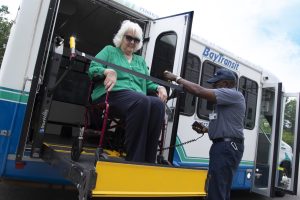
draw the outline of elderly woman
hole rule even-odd
[[[105,92],[110,91],[109,100],[110,108],[112,112],[117,112],[121,117],[125,119],[125,138],[126,160],[137,162],[145,162],[154,163],[156,159],[157,147],[165,112],[164,107],[164,103],[167,98],[167,93],[165,88],[147,80],[142,79],[130,74],[112,69],[96,62],[91,62],[89,73],[90,78],[100,75],[105,75],[104,84],[100,84],[95,87],[92,94],[92,99],[95,103],[105,101]],[[103,48],[95,57],[103,60],[144,74],[149,75],[148,69],[145,60],[140,56],[133,53],[137,51],[142,47],[143,33],[141,27],[136,23],[126,20],[122,22],[121,27],[113,40],[115,47],[110,45]],[[146,96],[147,90],[153,90],[157,92],[157,96]]]

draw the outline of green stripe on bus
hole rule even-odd
[[[23,92],[23,93],[28,95],[29,93],[30,92],[22,91],[9,88],[3,87],[0,86],[0,90],[5,90],[9,92],[9,91],[17,93],[22,93]]]
[[[193,162],[208,163],[209,161],[209,159],[207,158],[195,157],[191,157],[187,156],[183,147],[184,146],[178,146],[176,149],[182,162]],[[176,144],[180,144],[181,142],[179,138],[177,136],[176,140]]]
[[[22,94],[20,91],[12,90],[8,91],[10,90],[5,90],[2,88],[0,88],[0,99],[8,101],[11,101],[19,103],[27,103],[28,99],[28,93],[26,93]]]
[[[176,147],[176,149],[182,162],[194,162],[207,163],[208,165],[209,161],[209,158],[197,157],[191,157],[187,156],[183,147],[184,146],[180,146]],[[242,160],[240,163],[240,165],[249,165],[253,166],[255,162],[251,161]],[[176,140],[176,144],[180,144],[181,142],[179,138],[177,136]]]

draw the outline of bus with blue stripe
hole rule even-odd
[[[285,193],[296,194],[299,162],[299,94],[286,93],[280,80],[270,72],[247,61],[191,33],[193,15],[192,11],[161,18],[144,8],[123,0],[32,0],[21,3],[16,20],[13,24],[0,71],[0,177],[4,180],[26,181],[50,184],[75,185],[79,192],[79,199],[108,196],[113,197],[206,197],[205,185],[209,162],[209,150],[212,143],[206,134],[199,136],[191,126],[196,121],[208,126],[209,122],[208,116],[213,110],[213,105],[205,100],[172,88],[168,88],[169,99],[166,105],[166,115],[158,149],[159,160],[154,164],[126,162],[119,146],[114,149],[111,144],[118,139],[114,137],[119,130],[112,128],[108,130],[108,143],[104,145],[107,156],[95,160],[95,144],[83,148],[79,160],[74,161],[71,156],[74,143],[80,136],[85,119],[86,100],[89,95],[90,81],[86,73],[90,63],[87,57],[77,55],[72,63],[68,41],[70,36],[76,36],[76,49],[91,55],[96,55],[100,49],[112,42],[112,38],[123,20],[129,19],[139,24],[144,30],[144,47],[137,53],[145,58],[151,77],[162,79],[162,71],[168,70],[188,80],[206,87],[212,87],[206,82],[219,68],[225,68],[234,72],[237,78],[237,90],[241,91],[246,100],[246,114],[244,127],[245,151],[232,185],[232,190],[248,190],[267,196],[283,195]],[[156,183],[163,182],[168,183],[163,187]]]

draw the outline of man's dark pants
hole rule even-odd
[[[230,193],[233,177],[237,169],[242,157],[244,149],[244,145],[242,143],[222,142],[218,142],[212,144],[210,151],[209,171],[208,174],[209,183],[208,188],[208,193],[207,200],[230,200]],[[237,148],[233,148],[235,144]]]

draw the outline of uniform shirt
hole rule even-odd
[[[121,66],[125,68],[139,72],[143,74],[150,75],[145,61],[141,56],[134,54],[130,63],[129,63],[121,49],[108,45],[98,53],[95,57],[105,61],[111,63]],[[158,85],[152,82],[121,71],[115,70],[117,74],[117,80],[115,85],[112,89],[112,91],[127,90],[131,90],[142,93],[146,94],[147,90],[157,90]],[[99,63],[92,61],[90,65],[88,74],[91,79],[95,74],[99,75],[103,75],[105,69],[110,68]],[[91,96],[93,101],[101,96],[106,93],[104,84],[97,84],[93,91]]]
[[[216,117],[210,117],[209,129],[208,133],[211,140],[213,139],[220,138],[232,137],[244,139],[243,131],[244,125],[245,109],[245,101],[244,97],[241,92],[238,91],[234,88],[219,88],[217,89],[213,89],[216,96],[216,102],[215,109],[213,112],[217,115],[211,115]]]

